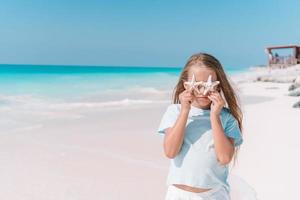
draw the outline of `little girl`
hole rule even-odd
[[[236,160],[236,153],[243,140],[241,132],[242,128],[242,113],[238,103],[237,97],[227,78],[223,68],[219,61],[211,55],[204,53],[199,53],[191,56],[184,67],[181,73],[173,94],[173,104],[168,106],[163,116],[158,129],[158,133],[163,134],[164,138],[163,147],[165,155],[172,160],[171,161],[167,181],[168,188],[165,199],[168,200],[186,200],[190,199],[197,200],[209,199],[218,200],[230,200],[230,187],[227,181],[228,173],[228,166],[232,159]],[[209,87],[210,85],[215,85],[215,87]]]

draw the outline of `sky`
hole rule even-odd
[[[98,1],[94,0],[43,0],[16,0],[4,1],[0,0],[0,64],[47,64],[80,65],[136,66],[148,66],[181,67],[193,53],[204,52],[212,54],[226,67],[246,67],[267,63],[267,56],[263,50],[267,46],[289,44],[300,44],[300,1],[296,0],[277,1],[273,0],[232,1],[172,0],[131,1],[121,0]]]

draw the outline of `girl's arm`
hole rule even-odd
[[[215,149],[217,157],[218,160],[220,164],[225,165],[229,163],[230,163],[234,153],[234,140],[230,138],[227,137],[224,132],[224,128],[222,126],[220,118],[220,113],[225,103],[224,99],[221,96],[219,92],[213,92],[207,97],[212,100],[211,109],[211,113],[210,117],[213,135]]]
[[[218,160],[220,164],[225,165],[229,163],[230,163],[234,153],[234,141],[232,138],[228,138],[225,134],[221,122],[219,115],[213,114],[209,117],[211,118],[211,123],[213,135],[215,149]]]
[[[165,155],[169,158],[174,158],[178,153],[181,149],[183,142],[185,131],[186,124],[191,106],[191,102],[193,101],[194,97],[191,90],[183,90],[179,95],[179,99],[181,103],[181,107],[180,112],[174,125],[170,128],[166,129],[166,134],[164,138],[164,145],[163,143]]]
[[[166,134],[164,138],[164,150],[165,154],[167,157],[172,159],[173,158],[177,155],[181,148],[183,142],[186,124],[189,112],[189,109],[182,108],[174,125],[174,126],[167,129],[166,130]]]

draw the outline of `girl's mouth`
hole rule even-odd
[[[204,99],[202,100],[207,99],[209,98],[205,96],[204,96],[199,96],[195,98],[200,99]]]

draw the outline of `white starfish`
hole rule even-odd
[[[207,92],[212,91],[215,89],[213,88],[221,82],[217,81],[213,81],[212,83],[211,79],[211,75],[209,75],[207,82],[202,82],[202,84],[204,87],[205,88],[203,93],[205,96]]]
[[[202,80],[201,82],[196,82],[194,74],[193,73],[192,80],[190,81],[185,81],[184,84],[189,86],[189,90],[192,91],[194,89],[198,92],[199,92],[197,88],[197,86],[202,84]]]
[[[186,81],[183,83],[189,86],[189,90],[192,91],[192,90],[196,90],[197,93],[200,94],[200,92],[198,88],[199,84],[200,85],[204,87],[204,90],[203,95],[205,95],[210,91],[214,91],[214,87],[220,83],[219,81],[213,81],[212,83],[211,78],[213,76],[209,75],[207,82],[201,81],[197,82],[195,79],[195,75],[193,73],[192,80],[190,81]]]

